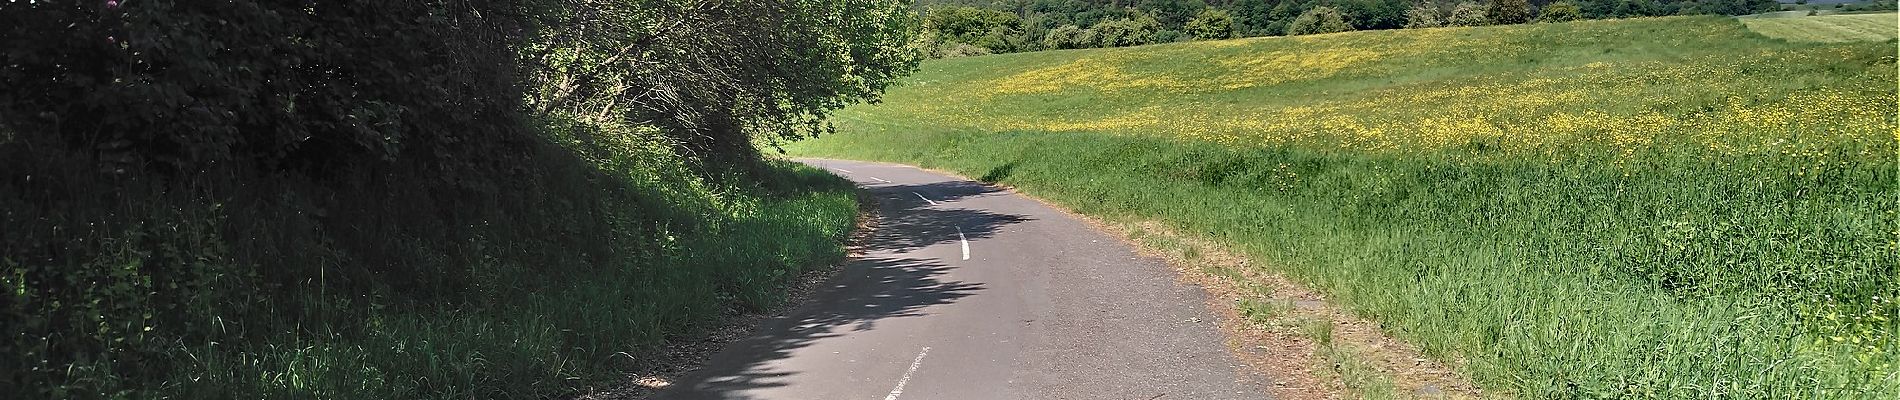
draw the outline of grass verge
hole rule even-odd
[[[767,160],[746,169],[712,169],[675,153],[657,129],[566,120],[547,121],[519,163],[482,174],[444,177],[401,165],[335,182],[304,180],[295,175],[220,176],[193,182],[146,182],[90,172],[82,155],[1,153],[0,163],[26,178],[0,181],[6,231],[0,233],[0,314],[9,320],[0,373],[0,398],[455,398],[540,398],[577,392],[647,361],[669,337],[697,335],[725,315],[769,307],[782,299],[785,285],[806,268],[838,262],[858,212],[855,189],[848,181],[796,163]]]

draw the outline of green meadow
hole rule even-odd
[[[931,61],[878,104],[853,106],[840,114],[837,133],[788,146],[791,154],[911,163],[1005,184],[1088,215],[1119,221],[1157,221],[1248,255],[1256,266],[1300,280],[1436,358],[1449,360],[1488,391],[1528,398],[1892,398],[1900,393],[1900,232],[1897,228],[1895,46],[1891,40],[1815,44],[1772,38],[1730,17],[1672,17],[1490,27],[1379,31],[986,56]]]
[[[1741,19],[1749,29],[1767,36],[1792,41],[1815,42],[1846,42],[1891,40],[1900,34],[1900,14],[1890,13],[1868,14],[1836,14],[1812,16],[1779,16]]]

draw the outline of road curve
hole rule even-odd
[[[853,180],[880,201],[882,219],[860,258],[853,260],[807,304],[762,326],[753,337],[737,340],[655,399],[904,399],[1267,399],[1261,378],[1228,351],[1216,316],[1205,309],[1207,295],[1197,287],[1179,282],[1164,261],[1137,254],[1128,244],[1060,211],[1007,190],[901,165],[837,160],[799,159]]]

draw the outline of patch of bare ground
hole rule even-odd
[[[1181,234],[1162,223],[1145,221],[1136,223],[1096,224],[1131,239],[1145,252],[1168,259],[1183,279],[1209,291],[1209,308],[1222,316],[1231,349],[1242,359],[1271,377],[1274,397],[1287,400],[1357,398],[1384,399],[1467,399],[1504,397],[1481,390],[1446,363],[1425,357],[1416,347],[1387,336],[1377,323],[1361,319],[1331,304],[1320,294],[1213,242]]]
[[[751,312],[733,309],[712,329],[695,334],[669,337],[661,352],[643,360],[628,370],[624,378],[610,382],[606,387],[586,389],[568,399],[576,400],[644,399],[669,387],[678,379],[705,364],[713,355],[733,342],[753,335],[767,320],[784,316],[812,298],[822,284],[828,281],[840,271],[842,267],[863,254],[864,246],[875,231],[879,217],[876,199],[860,193],[858,197],[859,216],[852,236],[848,241],[846,259],[832,264],[808,269],[788,284],[786,299],[771,309]]]

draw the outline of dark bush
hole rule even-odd
[[[1091,28],[1097,38],[1100,47],[1114,47],[1135,46],[1156,43],[1156,33],[1161,30],[1161,25],[1156,18],[1145,16],[1101,22]]]
[[[1346,21],[1344,16],[1337,9],[1322,6],[1311,9],[1294,20],[1287,27],[1286,35],[1301,35],[1343,32],[1354,30],[1352,25]]]
[[[1527,0],[1494,0],[1486,9],[1486,17],[1494,24],[1516,24],[1529,22],[1535,14]]]
[[[1197,39],[1229,39],[1237,36],[1238,30],[1235,20],[1232,14],[1225,10],[1215,9],[1210,8],[1203,11],[1187,22],[1183,28],[1185,33]]]
[[[1546,5],[1540,10],[1537,22],[1565,22],[1578,20],[1582,18],[1582,14],[1580,9],[1575,3],[1567,1],[1558,1]]]
[[[20,145],[85,153],[103,169],[117,171],[146,170],[186,177],[222,165],[296,170],[319,175],[366,168],[370,163],[402,157],[424,159],[447,172],[481,161],[472,155],[508,148],[507,138],[520,134],[514,111],[519,97],[510,62],[519,26],[515,21],[496,18],[517,7],[510,0],[444,2],[412,1],[350,2],[315,5],[293,2],[14,2],[1,6],[0,20],[6,64],[0,78],[0,128],[12,131]]]

